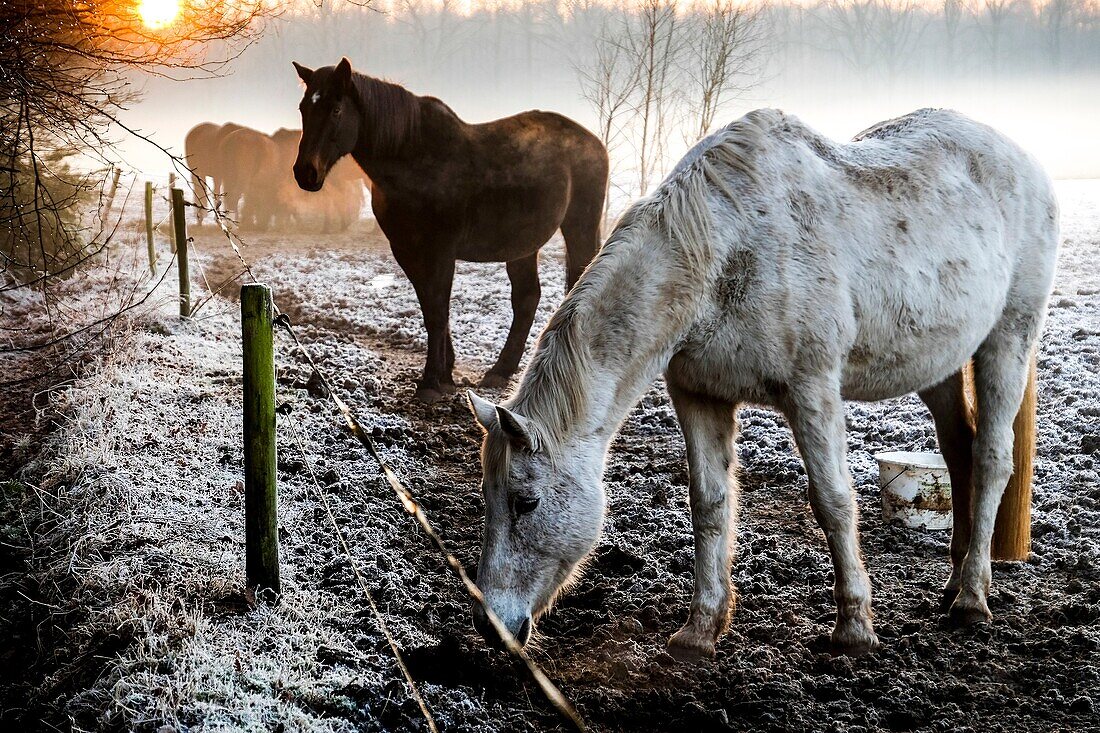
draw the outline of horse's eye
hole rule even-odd
[[[519,495],[514,498],[513,504],[514,510],[517,516],[528,514],[536,509],[540,501],[538,497],[532,497]]]

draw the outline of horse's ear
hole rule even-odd
[[[300,79],[308,85],[314,73],[314,70],[304,66],[295,61],[291,61]]]
[[[471,410],[481,427],[487,432],[497,420],[496,407],[493,403],[481,397],[471,390],[467,390],[467,396]]]
[[[508,437],[513,446],[530,451],[536,451],[538,446],[536,437],[527,418],[510,411],[503,407],[496,405],[496,414],[502,430]]]
[[[342,57],[341,61],[336,65],[333,75],[333,82],[341,89],[346,89],[350,85],[352,68],[350,62],[346,57]]]

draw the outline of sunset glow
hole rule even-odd
[[[175,20],[180,11],[180,0],[141,0],[137,9],[142,21],[148,28],[161,28],[170,24]]]

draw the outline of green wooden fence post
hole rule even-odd
[[[279,554],[277,522],[275,379],[273,348],[273,303],[270,288],[261,284],[249,284],[241,287],[243,357],[246,566],[247,585],[280,593]]]
[[[171,192],[173,221],[178,263],[179,285],[179,312],[181,317],[189,317],[191,312],[188,251],[183,190],[174,188]]]
[[[153,183],[148,180],[145,184],[145,194],[144,203],[146,236],[149,261],[149,265],[151,276],[156,276],[156,254],[154,242],[153,211]]]

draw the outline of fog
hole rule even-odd
[[[1002,130],[1036,155],[1055,178],[1100,177],[1100,6],[1093,0],[1053,0],[1041,6],[1007,0],[944,1],[882,0],[809,4],[725,5],[725,25],[708,22],[707,2],[673,9],[663,0],[641,0],[627,5],[578,0],[557,2],[402,0],[367,7],[326,0],[321,8],[304,1],[269,23],[264,34],[215,78],[186,81],[138,80],[144,96],[123,118],[179,153],[185,132],[195,123],[233,121],[265,130],[300,126],[297,108],[301,91],[290,60],[313,66],[333,64],[346,54],[357,70],[403,84],[416,93],[438,96],[469,122],[483,121],[532,108],[561,112],[604,134],[614,157],[613,188],[623,200],[654,184],[698,136],[702,118],[712,130],[757,107],[778,106],[835,139],[846,139],[875,122],[921,107],[953,107]],[[648,141],[638,132],[638,98],[626,86],[637,82],[638,42],[648,28],[663,59],[653,115],[660,128]],[[714,27],[727,38],[720,92],[704,114],[700,70],[715,58]],[[129,140],[123,147],[129,164],[151,175],[164,174],[168,163],[152,148]],[[617,91],[623,102],[608,114]]]

